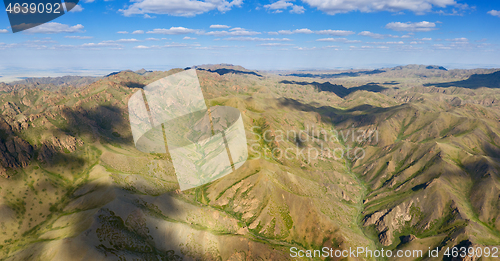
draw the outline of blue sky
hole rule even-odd
[[[500,1],[420,0],[285,0],[273,1],[223,0],[143,0],[121,1],[85,0],[70,12],[46,24],[18,33],[12,33],[6,12],[0,12],[0,75],[21,75],[36,73],[40,76],[60,74],[93,74],[116,70],[145,68],[159,70],[211,63],[232,63],[252,69],[324,69],[347,68],[374,68],[408,64],[432,64],[455,68],[500,67],[499,29],[500,25]]]

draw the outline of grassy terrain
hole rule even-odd
[[[445,248],[467,243],[477,247],[500,246],[500,190],[499,161],[500,155],[499,90],[482,84],[481,77],[471,75],[495,71],[445,70],[418,66],[407,66],[370,74],[363,73],[301,77],[250,72],[240,67],[223,68],[216,67],[197,71],[207,105],[231,106],[240,110],[245,127],[249,158],[243,166],[229,175],[205,185],[181,192],[169,154],[146,154],[135,149],[129,124],[127,104],[129,97],[143,86],[181,70],[140,74],[128,71],[112,75],[82,87],[53,91],[20,87],[0,95],[0,213],[1,217],[0,260],[93,260],[105,258],[131,260],[290,260],[290,248],[317,250],[327,246],[338,250],[360,247],[373,249],[414,250],[440,247],[442,260]],[[348,91],[339,96],[336,89],[320,89],[328,81],[328,86],[341,85]],[[300,152],[309,150],[319,152],[314,158]],[[451,83],[464,81],[469,85],[457,86]],[[356,149],[362,157],[349,157]],[[377,259],[360,257],[349,260],[373,260]],[[352,153],[338,158],[340,151]],[[291,157],[284,157],[283,152],[288,150]],[[417,260],[436,259],[426,256]],[[488,76],[488,84],[496,82]]]

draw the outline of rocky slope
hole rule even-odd
[[[56,91],[20,88],[0,96],[0,209],[2,233],[0,237],[0,258],[10,260],[283,260],[291,259],[289,249],[320,249],[324,246],[339,250],[360,247],[397,250],[440,248],[440,259],[424,256],[425,260],[441,260],[446,247],[460,246],[491,247],[500,245],[500,165],[499,108],[484,99],[497,99],[500,93],[493,88],[438,87],[422,85],[446,81],[436,76],[422,81],[418,70],[431,70],[437,73],[451,73],[440,68],[401,68],[393,71],[413,70],[410,74],[392,75],[377,74],[330,79],[254,74],[241,67],[212,66],[197,73],[208,105],[230,106],[240,109],[244,122],[250,155],[246,164],[230,175],[200,187],[180,192],[169,154],[144,154],[134,148],[128,120],[127,102],[130,95],[149,83],[181,70],[140,74],[124,71],[99,80],[77,90],[69,88]],[[449,82],[467,80],[471,73],[460,71],[461,78],[449,78]],[[329,88],[317,88],[323,86],[342,86],[340,96]],[[367,260],[371,258],[358,257],[349,260]]]

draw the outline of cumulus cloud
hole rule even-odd
[[[295,33],[310,34],[314,32],[313,31],[309,29],[305,28],[302,29],[298,29],[294,30],[294,34]]]
[[[189,37],[187,36],[182,39],[184,40],[195,40],[198,38]]]
[[[323,39],[318,39],[315,41],[326,42],[336,42],[353,43],[359,43],[362,41],[358,40],[349,40],[346,38],[321,38]]]
[[[268,32],[268,34],[274,35],[274,34],[278,35],[276,34],[288,35],[297,33],[306,34],[310,34],[314,33],[313,31],[307,28],[303,28],[301,29],[297,29],[292,31],[290,30],[281,30],[276,33],[277,32]]]
[[[259,44],[259,46],[289,46],[293,44],[279,43],[262,43],[264,44]]]
[[[446,40],[446,41],[459,42],[466,42],[470,41],[466,38],[462,37],[461,38],[447,39]]]
[[[438,29],[436,27],[436,23],[426,21],[421,21],[423,22],[413,22],[415,23],[409,22],[404,23],[400,22],[393,22],[389,23],[384,27],[395,31],[399,31],[420,32],[426,32],[434,30]]]
[[[225,12],[230,10],[234,7],[240,7],[244,0],[234,0],[230,1],[224,0],[172,0],[168,1],[156,0],[131,0],[132,4],[126,8],[118,10],[124,15],[129,16],[139,14],[165,14],[175,16],[182,16],[189,17],[208,12],[213,10],[217,10],[221,12]]]
[[[493,16],[495,16],[500,17],[500,11],[496,10],[490,10],[492,11],[488,11],[487,13]]]
[[[49,22],[29,29],[24,32],[29,33],[39,33],[46,34],[67,33],[73,33],[84,32],[81,30],[85,27],[83,25],[79,24],[72,26],[55,22]]]
[[[145,32],[142,30],[136,30],[131,33],[133,34],[142,34]]]
[[[293,7],[292,5],[292,10],[290,10],[290,13],[299,14],[301,14],[305,12],[305,8],[302,6],[294,5]]]
[[[91,48],[108,47],[122,47],[122,45],[112,42],[104,41],[103,42],[97,43],[85,43],[79,46],[79,47],[86,48]]]
[[[123,34],[128,34],[128,32],[126,31],[119,31],[116,33]]]
[[[8,30],[6,29],[0,29],[0,33],[8,33]]]
[[[345,13],[353,11],[370,12],[382,11],[397,12],[408,10],[417,13],[423,13],[431,11],[435,7],[446,8],[444,7],[458,5],[454,0],[407,0],[403,1],[387,0],[326,0],[301,0],[304,2],[315,8],[328,14],[333,15],[340,13]]]
[[[385,37],[385,35],[375,33],[368,31],[364,31],[362,32],[361,32],[357,35],[372,37],[370,38],[379,39],[384,39]]]
[[[65,38],[74,39],[91,39],[94,37],[90,36],[65,36]]]
[[[141,41],[133,38],[130,39],[126,39],[112,40],[105,40],[98,44],[102,44],[100,45],[104,46],[108,44],[114,44],[116,45],[118,43],[130,43],[139,42]],[[93,45],[94,45],[94,43],[90,43]]]
[[[80,12],[84,10],[84,8],[83,8],[79,5],[77,5],[73,7],[69,12]]]
[[[154,29],[150,31],[149,31],[146,33],[153,34],[157,34],[176,35],[194,33],[199,32],[196,30],[183,27],[172,27],[169,29],[163,29],[165,28],[159,29]]]
[[[231,27],[227,25],[214,24],[216,25],[210,25],[210,28],[215,29],[227,29]]]
[[[271,4],[265,5],[264,6],[267,10],[272,11],[275,13],[280,13],[289,8],[291,8],[289,12],[297,14],[301,14],[305,12],[305,8],[302,6],[296,5],[291,2],[294,0],[288,1],[290,0],[279,0]]]
[[[339,30],[321,30],[316,32],[318,34],[324,35],[339,36],[346,36],[354,34],[354,32],[353,31]]]
[[[226,38],[223,40],[238,41],[291,41],[291,39],[285,38],[268,38],[250,37],[228,37],[230,38]]]
[[[237,27],[239,28],[235,28],[228,30],[230,31],[212,31],[204,33],[202,33],[206,35],[219,36],[217,37],[224,36],[249,36],[261,34],[260,32],[250,31],[247,30],[243,28],[241,28]]]

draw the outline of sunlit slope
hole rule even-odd
[[[148,155],[136,150],[131,139],[126,106],[128,97],[139,87],[174,72],[152,74],[144,77],[129,73],[114,75],[71,93],[28,90],[2,97],[20,110],[8,115],[4,113],[6,145],[11,139],[15,148],[25,145],[25,150],[10,151],[7,147],[4,153],[15,159],[16,164],[6,166],[2,183],[2,215],[5,216],[2,255],[9,260],[39,259],[44,260],[96,260],[114,257],[174,260],[181,257],[185,260],[196,259],[288,259],[290,246],[314,250],[326,245],[337,249],[359,246],[375,246],[363,233],[358,223],[364,189],[349,171],[345,161],[324,159],[311,162],[299,157],[284,161],[266,158],[266,150],[273,146],[272,142],[257,143],[251,151],[249,161],[236,172],[224,178],[196,189],[180,192],[168,155]],[[322,124],[318,113],[283,107],[281,102],[269,88],[271,83],[253,76],[219,75],[200,71],[200,79],[206,97],[222,97],[209,100],[210,105],[223,105],[237,107],[242,113],[249,141],[261,139],[263,131],[252,130],[252,126],[282,130],[303,128],[304,120]],[[285,141],[275,146],[298,147],[293,141]],[[31,106],[22,107],[21,97],[30,97]],[[281,116],[289,124],[282,126],[277,121]]]
[[[128,121],[127,99],[141,87],[182,69],[141,75],[131,72],[122,72],[77,89],[63,89],[56,92],[33,89],[20,90],[0,95],[0,163],[0,171],[1,259],[13,260],[209,260],[291,260],[289,248],[307,249],[363,247],[393,249],[423,249],[458,245],[465,241],[475,246],[500,246],[499,195],[499,111],[495,105],[476,102],[476,97],[496,97],[498,90],[477,88],[466,102],[471,90],[464,88],[420,87],[396,87],[386,73],[382,91],[363,87],[342,97],[307,83],[314,80],[302,79],[300,84],[280,83],[285,79],[297,81],[296,77],[239,73],[236,67],[222,73],[199,70],[198,75],[208,106],[222,105],[238,108],[242,114],[248,143],[249,159],[239,170],[225,177],[200,187],[180,192],[169,154],[144,154],[135,149]],[[363,158],[349,158],[327,153],[329,149],[347,150],[360,147],[365,154]],[[364,77],[344,79],[364,86],[368,82]],[[371,133],[371,138],[352,137],[354,133]],[[435,71],[433,81],[443,72]],[[405,78],[399,70],[394,76]]]

